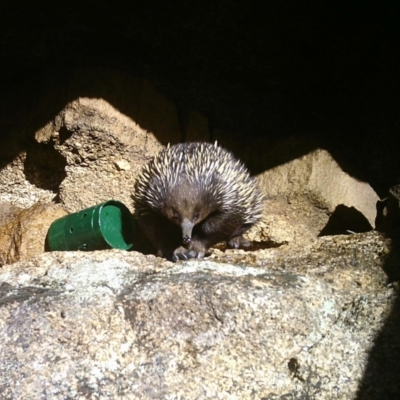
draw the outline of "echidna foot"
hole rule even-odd
[[[183,260],[192,259],[200,259],[204,257],[205,255],[205,251],[197,249],[191,248],[193,249],[188,249],[182,246],[179,246],[173,253],[172,257],[173,261]]]

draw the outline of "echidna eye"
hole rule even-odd
[[[199,212],[195,212],[193,216],[193,221],[194,221],[198,220],[200,216]]]
[[[180,217],[178,212],[174,210],[172,213],[172,218],[177,221],[181,220],[180,219]]]

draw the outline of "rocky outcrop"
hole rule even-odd
[[[47,398],[61,399],[86,397],[109,398],[198,398],[277,399],[282,398],[355,399],[374,341],[395,299],[394,288],[387,287],[381,266],[389,250],[389,242],[376,233],[321,238],[311,247],[301,249],[287,247],[284,254],[278,251],[260,250],[253,253],[257,258],[256,266],[216,263],[213,259],[173,264],[152,256],[116,251],[50,253],[2,268],[0,278],[0,352],[0,390],[4,399]],[[384,387],[400,389],[393,370],[378,386],[374,379],[367,387],[370,399],[385,395]],[[390,364],[399,353],[398,342],[391,340],[392,354],[382,354]],[[393,339],[399,327],[392,326]]]
[[[175,105],[158,91],[149,81],[108,69],[94,68],[76,70],[61,87],[57,82],[49,82],[47,91],[26,117],[28,126],[39,126],[34,135],[34,139],[8,164],[0,172],[0,186],[5,189],[0,192],[0,201],[13,203],[25,208],[31,206],[38,201],[51,201],[57,199],[69,213],[112,199],[120,200],[130,208],[132,202],[131,195],[135,178],[139,170],[147,160],[169,142],[177,142],[182,139]],[[62,107],[52,119],[40,127],[47,109],[53,108],[53,104],[58,104]]]
[[[0,201],[12,203],[25,209],[37,202],[58,201],[69,212],[75,212],[113,198],[124,203],[133,211],[132,193],[136,176],[146,161],[169,142],[173,143],[182,140],[210,140],[210,132],[207,118],[197,111],[188,112],[186,121],[180,121],[174,104],[163,95],[147,80],[136,78],[124,73],[103,68],[87,68],[73,71],[62,85],[49,81],[47,91],[26,117],[32,126],[39,125],[34,134],[34,140],[0,171]],[[271,147],[261,140],[244,142],[242,134],[213,129],[212,136],[257,170],[261,170],[258,179],[261,188],[268,198],[265,209],[265,217],[258,228],[249,233],[249,238],[260,242],[265,240],[278,244],[296,242],[308,243],[320,235],[367,231],[375,227],[377,195],[369,184],[358,180],[348,173],[326,150],[318,149],[314,142],[305,153],[292,154],[294,148],[307,147],[306,140],[291,139]],[[48,122],[40,126],[43,116],[52,103],[58,104],[62,107]]]
[[[118,251],[44,253],[46,232],[54,219],[113,198],[121,201],[132,210],[132,194],[135,178],[142,165],[166,143],[180,140],[180,128],[175,107],[146,81],[110,71],[94,70],[80,72],[72,76],[66,94],[52,90],[35,107],[30,118],[38,118],[52,101],[62,106],[45,124],[38,124],[33,136],[25,136],[25,146],[0,171],[0,279],[0,392],[5,399],[24,398],[200,398],[277,399],[281,398],[354,399],[366,393],[362,400],[384,398],[387,391],[400,392],[394,368],[383,369],[383,365],[394,365],[399,358],[396,285],[387,285],[387,278],[398,279],[398,244],[373,231],[378,197],[369,185],[356,179],[325,150],[313,148],[300,154],[292,154],[292,142],[281,142],[281,149],[244,142],[243,137],[218,129],[210,129],[219,143],[240,155],[260,173],[257,178],[266,198],[264,218],[246,234],[253,244],[249,251],[215,248],[206,260],[173,264],[151,255]],[[209,133],[208,119],[193,110],[181,132],[188,139],[205,138]]]
[[[363,215],[371,228],[375,227],[376,209],[376,204],[379,198],[369,184],[357,180],[344,171],[326,150],[317,149],[308,154],[266,171],[260,175],[260,183],[266,193],[271,197],[282,196],[289,198],[295,194],[301,194],[306,195],[310,202],[320,208],[325,209],[329,213],[333,213],[338,206],[342,205],[348,208],[353,208]]]
[[[303,154],[299,153],[295,158],[291,153],[294,145],[299,148],[306,147],[307,140],[292,139],[273,147],[259,148],[255,147],[252,161],[259,169],[263,164],[266,170],[258,175],[258,181],[268,200],[265,209],[265,217],[261,226],[263,236],[277,243],[299,242],[308,243],[318,236],[359,232],[365,232],[375,228],[377,216],[377,205],[380,199],[373,188],[367,183],[357,179],[343,169],[333,157],[324,149],[313,150],[314,146]]]

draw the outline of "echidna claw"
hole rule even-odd
[[[200,250],[197,254],[196,258],[199,259],[200,259],[204,258],[205,254],[205,253],[201,251]]]
[[[182,246],[180,246],[173,252],[172,259],[174,261],[182,260],[195,259],[201,259],[205,256],[205,252],[201,250],[191,249],[187,249]]]

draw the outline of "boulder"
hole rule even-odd
[[[131,197],[134,183],[137,173],[148,160],[166,144],[181,141],[181,132],[175,105],[159,92],[151,82],[144,79],[136,78],[119,71],[102,68],[81,68],[74,71],[67,76],[63,76],[64,84],[60,85],[58,80],[47,82],[46,89],[38,101],[26,116],[26,130],[34,130],[33,140],[27,132],[10,132],[10,137],[15,139],[21,147],[20,151],[15,149],[16,156],[0,170],[0,202],[10,202],[23,208],[29,207],[39,201],[60,201],[68,212],[74,212],[111,199],[120,200],[131,209],[133,203]],[[51,109],[55,114],[48,115]]]
[[[305,154],[289,160],[284,155],[290,150],[280,148],[281,156],[274,154],[275,164],[257,176],[258,182],[262,191],[266,194],[267,198],[264,222],[268,231],[267,236],[276,242],[302,241],[329,234],[342,234],[358,232],[365,232],[375,228],[379,198],[375,191],[368,183],[360,181],[349,174],[342,168],[325,149],[315,149]],[[267,160],[274,149],[268,149],[263,156]],[[278,159],[287,160],[279,164]],[[282,234],[282,226],[286,227]]]
[[[48,253],[26,261],[4,266],[0,271],[0,353],[0,390],[4,399],[50,397],[55,399],[88,397],[105,398],[195,398],[280,399],[284,398],[355,399],[367,365],[371,366],[370,374],[375,377],[361,387],[370,394],[368,398],[386,398],[387,388],[399,391],[400,385],[395,370],[382,376],[378,371],[384,363],[393,364],[399,357],[398,325],[385,327],[384,322],[396,300],[395,289],[386,286],[382,265],[390,249],[390,242],[375,232],[365,234],[320,238],[313,246],[301,249],[286,245],[284,255],[277,250],[256,250],[257,264],[223,264],[211,259],[173,264],[156,257],[114,250],[91,252],[61,252]],[[389,328],[387,351],[379,352],[381,359],[369,359],[376,335]]]

